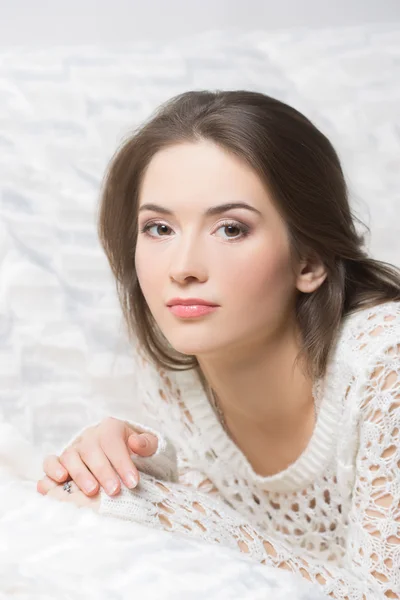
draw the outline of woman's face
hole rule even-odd
[[[269,339],[287,324],[296,289],[296,278],[291,268],[288,239],[286,227],[258,176],[247,164],[207,140],[195,143],[183,143],[159,151],[152,159],[143,178],[139,201],[138,236],[135,261],[140,286],[153,316],[164,335],[175,349],[185,354],[200,356],[217,356],[230,351],[250,348]],[[170,301],[177,298],[186,299],[195,298],[216,305],[213,309],[199,308],[194,300],[193,307],[168,307]],[[238,203],[243,206],[226,207]]]

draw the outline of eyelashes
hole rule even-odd
[[[225,239],[231,239],[235,240],[237,239],[241,239],[248,236],[250,232],[250,227],[242,223],[236,222],[238,221],[232,221],[228,220],[219,224],[217,231],[220,229],[231,227],[240,231],[240,236],[228,237]]]
[[[222,239],[230,240],[234,241],[239,240],[248,236],[250,232],[250,227],[242,223],[235,221],[229,220],[225,220],[219,224],[215,231],[222,229],[232,228],[239,231],[239,235],[232,236],[228,236]],[[154,235],[150,233],[151,229],[154,227],[163,227],[172,232],[172,228],[161,221],[154,220],[148,222],[142,227],[140,229],[140,233],[144,234],[151,238],[155,239],[159,239],[163,237],[169,237],[169,234],[163,235]]]

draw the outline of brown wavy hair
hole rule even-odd
[[[159,150],[178,143],[209,140],[239,157],[253,168],[268,187],[276,207],[286,223],[293,260],[316,254],[326,266],[327,277],[317,290],[308,294],[299,292],[296,301],[296,318],[302,338],[300,356],[306,359],[307,369],[313,378],[324,374],[331,348],[344,316],[351,312],[386,302],[400,300],[400,268],[369,257],[364,249],[364,236],[356,232],[355,221],[370,229],[352,214],[349,204],[347,186],[338,156],[330,141],[311,121],[293,107],[265,94],[245,90],[219,91],[200,90],[182,93],[162,104],[149,119],[124,141],[111,158],[104,176],[99,207],[98,234],[116,281],[117,292],[129,338],[159,368],[175,370],[189,369],[199,366],[196,357],[177,352],[168,342],[153,319],[139,285],[135,268],[135,249],[138,232],[137,219],[140,189],[144,173],[152,158]]]

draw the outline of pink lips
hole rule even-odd
[[[175,316],[183,318],[191,318],[203,316],[215,311],[219,307],[217,305],[202,299],[194,298],[185,299],[179,298],[175,298],[166,303],[169,309]]]

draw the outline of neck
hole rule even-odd
[[[287,327],[284,331],[280,331],[273,340],[260,342],[253,345],[252,349],[247,348],[240,351],[230,351],[221,356],[205,357],[197,357],[202,372],[208,384],[214,390],[228,426],[248,431],[260,430],[273,433],[288,431],[298,426],[301,416],[313,409],[312,383],[301,368],[301,363],[295,365],[295,359],[300,349],[295,329]]]

